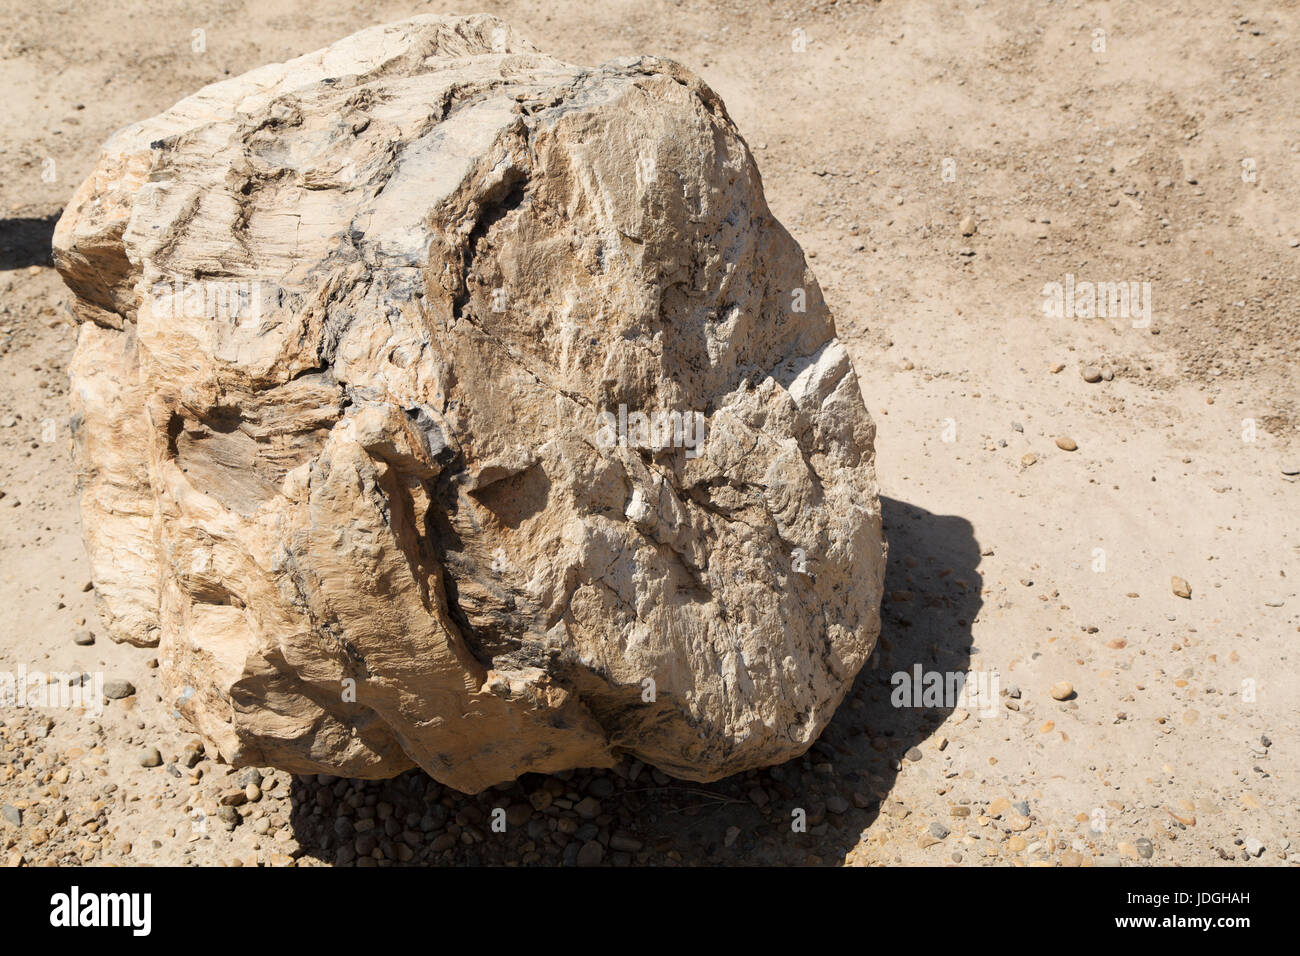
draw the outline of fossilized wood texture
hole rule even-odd
[[[174,710],[232,762],[365,777],[391,776],[418,764],[442,782],[471,793],[530,771],[609,765],[624,752],[686,779],[707,780],[800,755],[820,733],[875,644],[885,555],[873,467],[873,431],[850,360],[799,247],[768,211],[754,161],[716,95],[679,65],[646,57],[581,69],[540,54],[493,17],[424,17],[364,31],[315,53],[205,88],[162,115],[117,132],[57,226],[54,252],[82,326],[71,380],[85,533],[104,619],[116,640],[158,645]],[[596,415],[619,407],[703,413],[708,435],[698,452],[603,443]],[[204,302],[202,291],[244,283],[262,297],[259,314]],[[192,309],[162,288],[201,291]]]

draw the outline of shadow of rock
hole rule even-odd
[[[53,231],[62,211],[43,218],[16,218],[0,219],[0,270],[10,270],[36,265],[49,267],[52,263],[51,243]]]
[[[443,787],[418,770],[385,782],[298,776],[291,787],[291,847],[305,864],[368,865],[831,865],[843,862],[875,820],[904,765],[941,757],[921,746],[948,717],[956,701],[916,700],[896,689],[895,674],[965,675],[972,650],[971,625],[981,607],[980,550],[970,523],[960,517],[937,515],[900,501],[882,497],[883,516],[890,545],[881,641],[831,723],[806,756],[706,785],[677,780],[629,758],[611,771],[573,771],[552,776],[532,775],[471,797]],[[792,825],[800,811],[807,827],[799,832]],[[867,852],[863,862],[893,862]]]

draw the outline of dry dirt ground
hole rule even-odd
[[[816,3],[492,2],[474,5],[512,20],[545,50],[578,63],[649,52],[681,60],[719,91],[758,157],[771,206],[813,259],[878,425],[878,467],[891,548],[882,643],[830,728],[806,759],[709,786],[683,784],[630,763],[611,773],[536,777],[469,799],[413,773],[385,784],[241,774],[194,754],[158,697],[154,653],[82,637],[97,630],[70,464],[65,369],[75,343],[64,290],[47,257],[52,224],[109,133],[219,78],[308,51],[362,27],[422,12],[478,12],[438,2],[1,2],[0,81],[6,91],[0,157],[0,670],[84,672],[130,681],[137,690],[93,717],[74,710],[5,709],[0,715],[0,848],[11,863],[379,864],[428,863],[1138,865],[1300,863],[1298,696],[1300,689],[1300,391],[1297,387],[1300,130],[1300,6],[1296,2],[951,0]],[[1046,315],[1043,287],[1076,281],[1149,283],[1150,317]],[[895,707],[893,675],[915,669],[998,681],[991,708],[945,699]],[[492,809],[507,808],[506,833],[492,829]],[[1171,576],[1190,583],[1190,600],[1172,594]],[[143,767],[140,754],[156,746],[163,765]],[[1049,689],[1064,680],[1075,696],[1057,702]]]

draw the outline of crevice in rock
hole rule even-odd
[[[461,250],[462,258],[460,288],[453,300],[452,313],[454,318],[461,318],[471,297],[468,279],[472,272],[480,244],[487,235],[492,226],[513,211],[521,207],[525,200],[528,182],[526,174],[515,169],[512,174],[508,173],[494,191],[482,197],[483,209]]]

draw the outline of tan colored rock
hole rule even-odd
[[[176,713],[229,763],[382,778],[415,766],[470,793],[529,772],[611,764],[622,752],[687,779],[708,780],[800,755],[819,735],[875,644],[885,561],[869,419],[850,360],[799,247],[767,210],[754,161],[716,95],[680,66],[648,57],[581,69],[539,54],[494,17],[425,17],[364,31],[315,53],[205,88],[162,115],[116,133],[57,225],[54,254],[82,325],[72,372],[84,525],[103,619],[115,639],[159,646],[165,688]]]
[[[1074,696],[1075,691],[1071,683],[1067,681],[1060,681],[1051,685],[1049,692],[1052,698],[1059,701],[1065,701],[1070,699]]]

